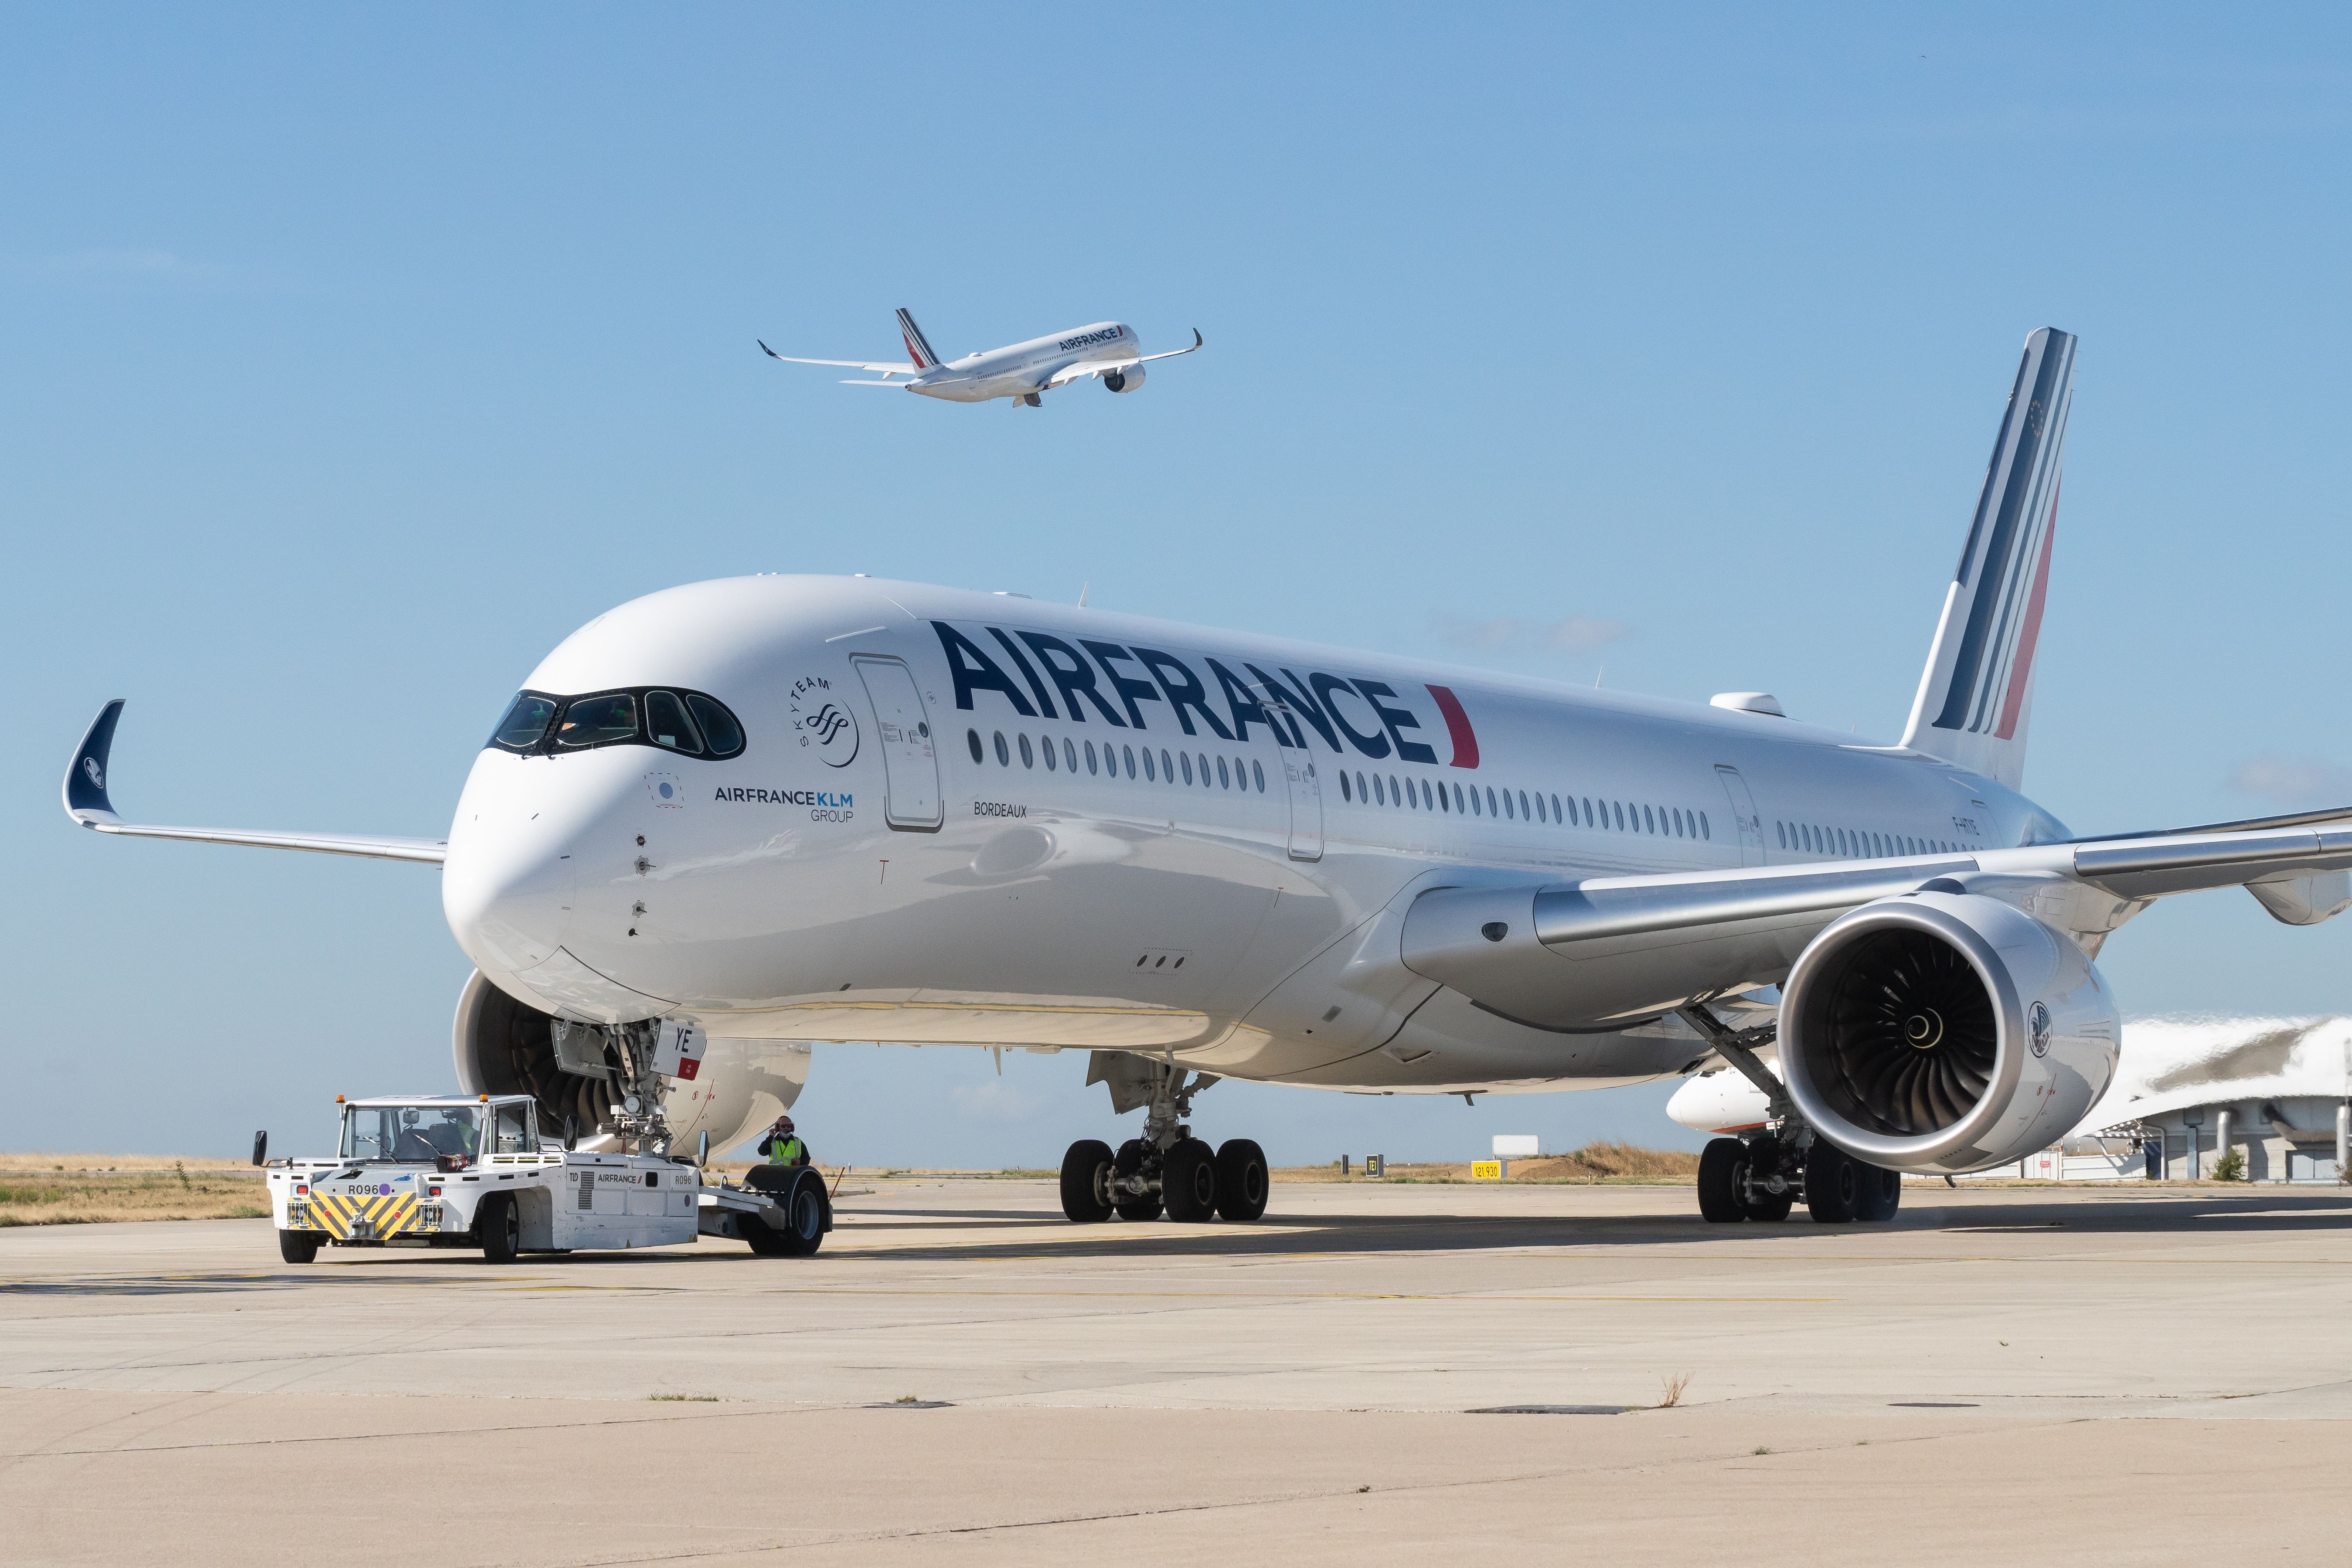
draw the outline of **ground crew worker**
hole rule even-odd
[[[808,1146],[796,1134],[793,1122],[788,1114],[778,1117],[758,1146],[772,1166],[806,1166],[812,1163]]]

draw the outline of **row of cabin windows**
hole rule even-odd
[[[1082,763],[1088,775],[1121,776],[1174,783],[1181,776],[1183,784],[1265,792],[1266,787],[1263,764],[1242,758],[1160,751],[1104,742],[1098,752],[1093,740],[1079,742],[1041,735],[1034,741],[1025,732],[1016,734],[1010,742],[1003,731],[995,731],[987,744],[974,728],[967,732],[969,752],[974,763],[984,763],[991,748],[999,765],[1010,767],[1016,751],[1022,766],[1034,769],[1041,760],[1046,770],[1076,773]]]
[[[1655,806],[1581,797],[1507,787],[1436,784],[1422,779],[1339,770],[1343,801],[1413,809],[1438,809],[1457,813],[1711,841],[1711,825],[1706,812],[1660,805]]]
[[[1797,852],[1854,858],[1870,858],[1927,854],[1966,852],[1963,847],[1950,841],[1783,821],[1776,824],[1781,848]]]

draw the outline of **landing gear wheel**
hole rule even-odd
[[[520,1208],[511,1194],[492,1194],[484,1199],[477,1216],[484,1263],[498,1265],[512,1263],[519,1255]]]
[[[1805,1177],[1806,1203],[1813,1221],[1822,1224],[1848,1224],[1857,1217],[1857,1205],[1862,1194],[1863,1167],[1853,1159],[1817,1136],[1808,1152]]]
[[[1209,1145],[1200,1139],[1186,1138],[1167,1152],[1162,1161],[1162,1193],[1169,1219],[1184,1223],[1202,1223],[1214,1217],[1218,1191],[1214,1155]]]
[[[1160,1193],[1153,1191],[1138,1195],[1119,1197],[1113,1205],[1121,1219],[1138,1222],[1152,1221],[1160,1217],[1163,1205]],[[1113,1163],[1117,1173],[1123,1178],[1141,1173],[1148,1147],[1138,1138],[1121,1143]]]
[[[324,1238],[320,1233],[281,1229],[278,1234],[281,1258],[288,1264],[306,1265],[314,1262]]]
[[[1269,1196],[1269,1178],[1265,1156],[1259,1146],[1248,1139],[1227,1140],[1216,1152],[1214,1163],[1215,1207],[1224,1220],[1238,1222],[1255,1221],[1264,1215]]]
[[[1748,1162],[1747,1147],[1737,1138],[1719,1138],[1710,1141],[1703,1150],[1697,1175],[1697,1194],[1702,1218],[1708,1223],[1738,1223],[1749,1217],[1739,1198]]]
[[[1075,1142],[1066,1152],[1060,1173],[1059,1190],[1065,1217],[1076,1223],[1093,1223],[1109,1219],[1113,1208],[1107,1200],[1108,1177],[1113,1170],[1113,1153],[1108,1145],[1097,1140]]]
[[[1858,1178],[1858,1191],[1853,1217],[1862,1222],[1881,1223],[1893,1219],[1899,1209],[1902,1194],[1900,1173],[1854,1162]]]

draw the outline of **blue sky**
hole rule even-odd
[[[299,1143],[331,1094],[447,1085],[447,1016],[465,973],[428,870],[87,836],[55,804],[65,756],[101,700],[127,695],[117,799],[149,819],[436,835],[500,702],[548,647],[609,605],[676,582],[753,571],[872,572],[1141,611],[1685,697],[1769,689],[1796,714],[1890,740],[1901,726],[2024,333],[2047,322],[2084,339],[2026,788],[2083,832],[2187,823],[2352,796],[2342,715],[2352,18],[2335,7],[1736,7],[757,8],[18,7],[0,65],[0,465],[15,700],[0,783],[14,873],[1,935],[19,1009],[0,1144],[226,1152],[264,1123]],[[1109,1122],[1078,1058],[823,1050],[803,1108],[820,1152],[861,1163],[1041,1163]],[[2294,931],[2231,893],[2160,905],[2102,960],[2131,1016],[2352,1007],[2352,922]],[[1493,1131],[1670,1140],[1657,1090],[1432,1103],[1228,1086],[1201,1102],[1205,1131],[1255,1133],[1277,1159],[1469,1154]],[[1087,386],[1018,414],[852,388],[756,352],[887,356],[901,304],[949,355],[1108,316],[1169,347],[1199,326],[1209,345],[1121,398]]]

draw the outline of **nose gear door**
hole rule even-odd
[[[886,773],[886,821],[891,828],[914,831],[938,831],[943,825],[943,798],[933,740],[918,687],[902,661],[883,656],[856,655],[851,660],[862,681],[875,714]]]
[[[1324,843],[1322,805],[1318,768],[1307,752],[1285,750],[1282,754],[1282,766],[1286,780],[1290,812],[1288,854],[1293,860],[1319,861]]]

